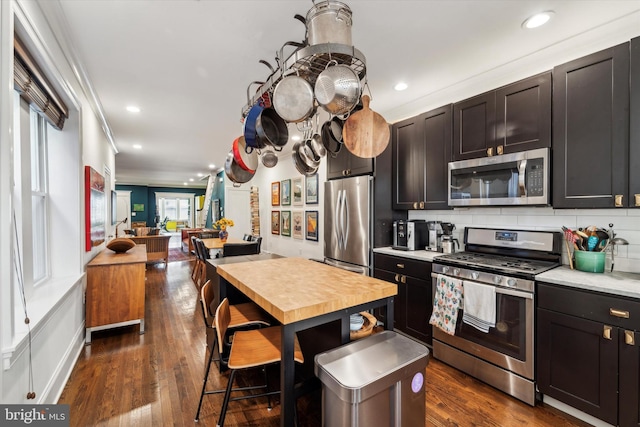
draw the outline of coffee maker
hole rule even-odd
[[[443,231],[440,221],[427,221],[428,235],[428,246],[424,249],[431,251],[442,251],[441,246],[441,238]]]
[[[459,249],[459,243],[457,239],[453,238],[453,230],[455,229],[455,225],[451,223],[441,223],[441,225],[443,232],[441,246],[442,244],[442,252],[447,253],[454,253],[457,246]]]

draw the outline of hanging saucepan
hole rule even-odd
[[[352,36],[351,32],[352,22],[352,13],[349,7],[345,4],[341,2],[332,0],[324,0],[314,5],[308,12],[305,19],[307,31],[307,41],[309,45],[323,44],[328,43],[335,43],[352,46]]]
[[[232,146],[232,151],[236,162],[240,167],[249,172],[254,173],[257,168],[258,164],[258,153],[252,149],[246,146],[245,136],[241,136],[235,139]]]
[[[301,159],[305,165],[309,168],[317,168],[320,163],[320,158],[311,148],[310,139],[306,139],[298,148],[298,153]]]
[[[300,154],[300,147],[304,146],[303,141],[297,141],[292,148],[292,159],[295,166],[299,173],[306,176],[310,176],[316,173],[318,169],[318,166],[314,167],[307,164]]]
[[[383,152],[389,143],[390,133],[389,126],[385,119],[379,114],[369,108],[370,99],[368,95],[362,95],[363,110],[352,113],[345,122],[343,128],[343,143],[350,152],[358,157],[367,158],[372,158],[377,156]]]
[[[268,148],[264,150],[261,152],[260,157],[262,163],[265,167],[270,168],[275,167],[278,162],[278,158],[274,151]]]
[[[321,132],[322,142],[327,152],[335,156],[340,150],[342,146],[342,131],[343,123],[339,118],[335,117],[333,119],[326,122],[322,125]]]
[[[315,83],[315,95],[318,102],[326,111],[333,115],[341,115],[349,113],[356,105],[359,100],[361,92],[359,78],[356,72],[350,67],[346,65],[338,65],[336,61],[330,61],[326,68],[319,74]]]
[[[312,151],[314,153],[315,157],[319,159],[327,155],[325,154],[327,153],[322,141],[322,138],[318,132],[318,117],[316,114],[315,132],[306,142],[309,147]]]
[[[310,117],[314,111],[314,91],[311,85],[308,81],[296,74],[292,74],[284,77],[276,86],[273,95],[273,106],[280,117],[287,122],[296,123],[303,121]]]
[[[243,132],[248,150],[264,148],[265,145],[259,139],[257,134],[256,123],[262,112],[265,108],[264,101],[261,97],[256,104],[251,107],[245,118],[244,123]],[[251,100],[249,92],[252,84],[264,84],[261,82],[253,81],[247,88],[247,96],[248,104],[250,104]]]
[[[288,129],[287,124],[277,113],[273,108],[264,108],[255,123],[258,139],[265,145],[272,145],[278,152],[288,142]]]
[[[242,184],[248,182],[255,174],[242,169],[236,162],[232,151],[230,151],[227,156],[225,163],[225,173],[228,178],[235,184]]]

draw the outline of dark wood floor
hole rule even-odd
[[[193,425],[204,371],[205,351],[205,335],[200,309],[196,304],[197,291],[190,279],[190,262],[174,262],[167,265],[149,266],[147,272],[146,295],[145,334],[138,335],[138,325],[93,333],[93,343],[82,351],[59,401],[71,405],[71,426],[174,426]],[[530,407],[432,358],[429,363],[426,374],[426,426],[545,426],[554,427],[587,425],[545,405]],[[280,412],[277,403],[270,412],[265,399],[231,402],[225,426],[278,426]],[[319,426],[321,418],[321,398],[319,390],[298,400],[300,426]],[[221,395],[205,396],[199,426],[215,426],[222,400]],[[210,376],[210,387],[225,387],[227,376],[214,371]],[[240,378],[241,382],[253,379]]]

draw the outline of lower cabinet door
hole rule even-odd
[[[428,281],[406,276],[406,333],[416,338],[425,343],[430,344],[432,343],[431,325],[429,325],[429,321],[432,311],[433,300],[432,299],[431,281]]]
[[[619,343],[618,339],[619,329],[615,327],[610,328],[605,324],[538,308],[537,313],[537,349],[538,371],[537,380],[540,391],[545,394],[613,425],[617,425],[618,399],[618,353]]]
[[[374,277],[383,280],[396,284],[398,287],[398,292],[394,299],[394,328],[405,332],[406,326],[406,285],[400,281],[401,274],[379,269],[374,269]],[[380,309],[375,309],[374,314],[378,319],[386,323],[386,319],[384,317],[384,310]]]
[[[640,426],[640,332],[620,330],[619,379],[619,427],[636,427]]]

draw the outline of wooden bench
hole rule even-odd
[[[150,236],[137,236],[129,237],[137,244],[146,244],[147,259],[147,263],[162,261],[166,264],[168,263],[169,251],[169,242],[172,235],[154,235]]]

